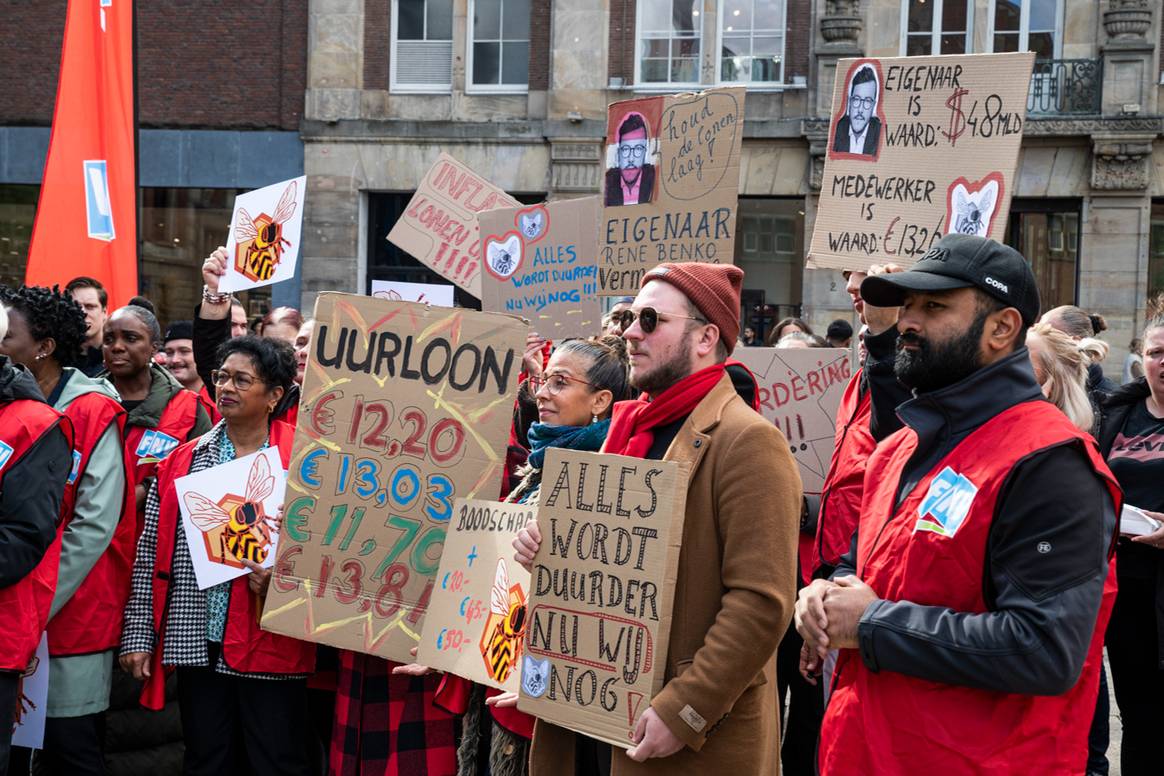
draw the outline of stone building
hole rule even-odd
[[[305,230],[303,304],[323,289],[368,290],[372,279],[423,280],[429,272],[384,240],[423,172],[445,150],[526,202],[598,192],[606,103],[633,96],[739,82],[748,85],[735,261],[747,271],[743,322],[762,332],[784,315],[804,313],[816,327],[850,313],[839,274],[801,269],[817,201],[835,64],[842,57],[1032,50],[1037,52],[1009,230],[1011,241],[1032,261],[1047,304],[1077,303],[1108,318],[1113,369],[1139,323],[1148,294],[1164,289],[1164,151],[1160,151],[1160,3],[1148,0],[569,0],[310,0],[306,104],[301,129],[311,205]]]
[[[138,144],[140,291],[157,305],[161,322],[189,317],[201,291],[200,264],[207,254],[226,240],[235,194],[303,174],[303,147],[299,137],[306,69],[307,0],[260,0],[248,3],[224,3],[213,0],[154,0],[136,4]],[[0,31],[0,70],[7,84],[0,98],[0,283],[17,284],[22,281],[53,116],[67,3],[63,0],[5,3]],[[240,295],[254,318],[274,304],[299,304],[298,282],[294,281]]]

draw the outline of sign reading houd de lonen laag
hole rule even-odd
[[[634,294],[645,272],[661,262],[699,261],[731,264],[733,256],[745,90],[735,86],[691,94],[646,97],[613,103],[608,108],[602,219],[599,235],[598,287],[603,295]]]
[[[288,479],[282,535],[262,618],[263,629],[409,663],[409,650],[418,642],[456,497],[496,497],[504,464],[518,372],[528,327],[516,317],[327,292],[319,296]]]
[[[833,111],[819,202],[807,263],[807,267],[861,270],[880,263],[913,264],[946,233],[972,234],[1003,241],[1013,189],[1034,56],[1033,52],[955,56],[847,59],[839,61],[833,93]]]

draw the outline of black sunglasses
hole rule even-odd
[[[625,332],[637,319],[644,333],[649,334],[655,330],[660,322],[665,322],[670,319],[680,319],[695,320],[705,325],[709,322],[701,318],[690,316],[668,313],[661,313],[651,307],[644,307],[637,313],[631,309],[626,309],[620,312],[617,316],[621,329]]]

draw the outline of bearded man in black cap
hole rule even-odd
[[[909,271],[868,277],[859,290],[868,304],[900,308],[895,374],[915,395],[897,409],[905,427],[885,439],[869,459],[857,534],[831,580],[817,580],[800,593],[795,624],[806,642],[801,669],[814,672],[828,648],[840,649],[830,702],[822,726],[819,759],[821,774],[1006,773],[1083,773],[1088,733],[1096,696],[1103,635],[1114,598],[1114,576],[1109,567],[1121,495],[1095,444],[1041,395],[1024,344],[1026,331],[1040,313],[1036,281],[1025,259],[1010,247],[977,236],[947,235]]]

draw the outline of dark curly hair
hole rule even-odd
[[[275,340],[253,335],[245,335],[228,340],[220,346],[216,354],[218,365],[222,365],[229,356],[236,353],[249,357],[254,365],[259,377],[271,387],[279,386],[286,392],[290,388],[297,373],[297,365],[294,351],[291,345],[281,340]]]
[[[57,285],[51,289],[40,286],[21,286],[17,288],[0,285],[0,304],[19,311],[27,322],[33,339],[41,341],[51,338],[56,344],[52,357],[62,367],[72,366],[81,362],[87,327],[84,311],[68,291],[62,292]]]

